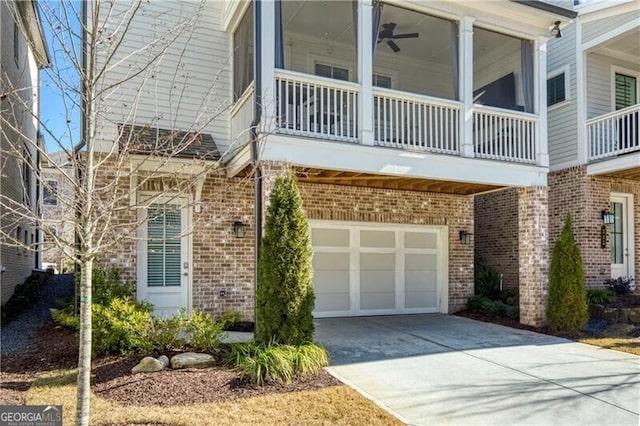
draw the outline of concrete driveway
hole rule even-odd
[[[638,425],[640,421],[640,357],[615,351],[602,349],[550,336],[475,321],[460,317],[435,315],[316,319],[316,340],[327,348],[331,356],[330,372],[385,408],[407,424],[426,425],[456,424],[461,425]]]

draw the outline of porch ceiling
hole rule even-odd
[[[461,195],[470,195],[503,188],[499,186],[449,181],[436,180],[397,176],[389,176],[343,171],[299,167],[295,169],[299,182],[363,187],[404,190],[426,192],[443,193]]]
[[[622,56],[629,59],[633,62],[638,62],[638,58],[640,58],[640,28],[637,27],[632,30],[611,39],[599,46],[599,49],[603,49],[604,53],[609,52],[618,56]]]
[[[621,179],[635,180],[640,181],[640,166],[635,168],[611,172],[602,175],[605,176]]]

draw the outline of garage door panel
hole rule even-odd
[[[361,310],[372,310],[391,309],[395,309],[395,292],[378,292],[374,293],[368,292],[363,292],[361,295]]]
[[[361,270],[395,270],[395,253],[362,253],[360,256],[360,266]]]
[[[396,244],[395,243],[395,232],[393,231],[362,230],[360,233],[360,243],[361,247],[378,248],[394,248]]]
[[[312,241],[314,246],[339,247],[349,247],[350,243],[350,233],[348,229],[315,228],[312,228]]]
[[[322,270],[348,270],[350,267],[350,257],[348,253],[329,253],[315,252],[313,258],[313,267],[315,271]]]
[[[405,293],[405,306],[407,309],[426,308],[437,308],[437,291],[409,291]]]
[[[391,270],[392,271],[361,271],[360,284],[361,292],[367,292],[390,291],[392,292],[395,287],[395,271]]]
[[[437,249],[437,234],[434,232],[405,232],[404,244],[405,248],[426,249]]]
[[[350,272],[348,271],[315,271],[313,280],[314,286],[315,293],[342,292],[349,293],[350,279]]]
[[[405,271],[405,291],[437,291],[437,271]]]
[[[315,306],[315,310],[318,312],[348,311],[349,311],[350,307],[350,301],[348,293],[330,293],[320,294],[316,293]]]
[[[437,270],[437,254],[405,254],[405,270]]]

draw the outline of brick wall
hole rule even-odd
[[[402,224],[429,225],[447,225],[449,229],[448,241],[449,245],[449,312],[456,312],[464,307],[469,296],[473,295],[473,244],[465,245],[459,241],[459,230],[473,230],[473,197],[408,191],[305,183],[299,183],[305,209],[309,219]]]
[[[503,288],[517,288],[519,284],[519,254],[518,231],[518,193],[516,187],[503,190],[474,196],[475,228],[475,250],[477,255],[481,256],[485,264],[503,275]]]
[[[548,177],[549,187],[549,221],[550,249],[551,251],[561,231],[567,212],[571,212],[574,219],[574,233],[581,250],[588,287],[600,287],[605,280],[611,276],[610,257],[609,225],[607,229],[607,240],[605,248],[601,248],[601,239],[600,235],[602,222],[601,211],[610,207],[610,196],[612,192],[633,194],[634,204],[634,218],[636,235],[640,225],[640,182],[601,176],[587,176],[586,167],[581,166],[550,173]],[[635,272],[634,276],[638,276],[640,264],[640,240],[635,237]]]
[[[517,189],[518,199],[518,233],[519,255],[519,293],[520,323],[538,327],[543,325],[545,316],[548,281],[549,251],[548,246],[548,187],[529,187]]]

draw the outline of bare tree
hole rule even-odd
[[[229,58],[224,61],[210,61],[194,67],[207,43],[211,3],[120,1],[93,0],[79,5],[75,2],[43,3],[41,17],[52,30],[48,42],[54,58],[52,66],[46,70],[48,82],[61,92],[65,106],[63,131],[28,108],[31,99],[22,95],[32,89],[13,84],[3,76],[2,97],[12,104],[12,109],[37,121],[46,141],[23,133],[17,123],[25,117],[2,116],[2,138],[11,144],[10,155],[2,160],[16,162],[38,172],[34,155],[56,169],[72,190],[73,197],[58,197],[61,209],[74,216],[75,238],[56,232],[42,220],[36,209],[29,210],[2,193],[0,203],[12,220],[2,226],[2,244],[15,246],[25,250],[38,250],[38,243],[33,246],[15,233],[19,223],[27,223],[39,229],[50,244],[60,249],[80,269],[80,321],[76,425],[89,424],[90,403],[92,270],[95,264],[135,252],[135,246],[141,237],[139,230],[145,224],[139,217],[150,218],[152,205],[178,199],[186,199],[185,208],[198,210],[206,207],[207,201],[200,197],[205,177],[222,172],[222,159],[237,147],[238,141],[227,141],[224,152],[219,152],[213,139],[223,139],[226,127],[218,125],[218,120],[227,120],[232,101],[224,82],[229,79]],[[51,157],[54,151],[74,164],[73,172]],[[43,180],[41,189],[51,192],[58,190]],[[189,228],[180,230],[180,235],[190,233],[196,221]],[[141,197],[142,191],[151,191],[148,198]]]

